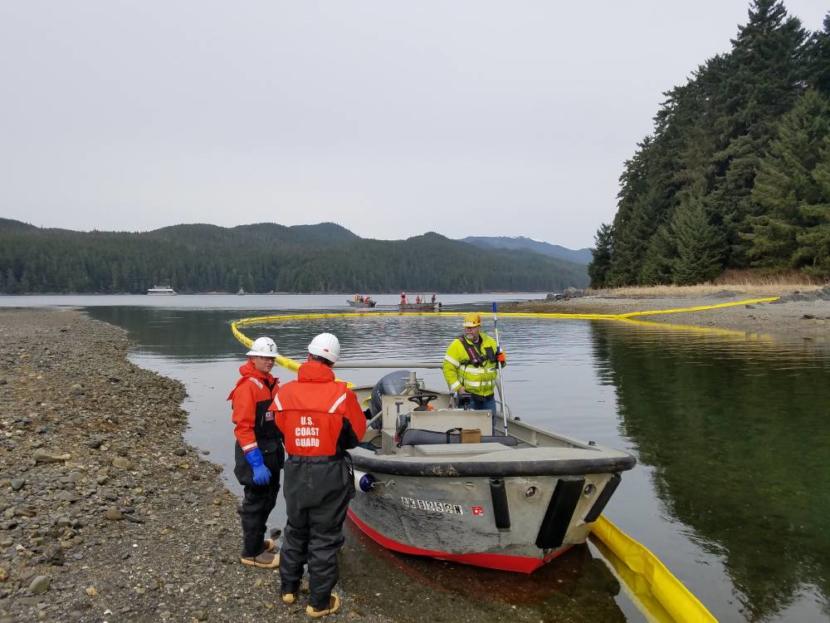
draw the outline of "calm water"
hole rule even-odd
[[[516,415],[563,433],[626,450],[638,457],[638,467],[626,474],[605,515],[652,550],[723,621],[830,621],[830,357],[792,345],[745,339],[742,335],[630,323],[501,319],[498,324],[511,361],[505,373],[507,399]],[[478,620],[559,621],[643,620],[591,548],[579,548],[528,578],[391,554],[351,531],[343,562],[345,587],[400,620],[457,620],[458,611]],[[186,383],[191,425],[186,438],[226,468],[226,481],[236,491],[232,473],[232,432],[226,395],[235,382],[243,348],[229,335],[228,324],[231,319],[296,310],[345,308],[344,296],[293,296],[259,297],[0,297],[0,305],[66,304],[87,305],[92,316],[129,329],[135,362]],[[345,358],[439,360],[449,340],[458,333],[458,318],[360,318],[294,322],[245,331],[249,336],[272,335],[283,354],[301,359],[308,340],[320,330],[334,331],[341,339]],[[360,384],[375,381],[379,371],[340,371],[343,377]],[[444,387],[438,371],[425,371],[428,386]],[[482,301],[482,296],[440,297],[447,303]],[[281,508],[271,516],[275,527],[282,526]],[[283,382],[294,376],[280,371]],[[499,295],[503,301],[522,295]]]

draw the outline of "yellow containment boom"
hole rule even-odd
[[[593,526],[592,535],[601,542],[600,550],[630,593],[632,598],[652,620],[669,623],[707,623],[718,621],[706,608],[667,568],[651,551],[625,533],[604,516],[600,516]]]
[[[752,304],[769,303],[776,301],[781,297],[775,297],[767,297],[751,299],[746,299],[738,301],[733,301],[717,304],[683,308],[661,309],[630,312],[617,315],[620,319],[657,315],[683,313],[688,313],[748,305]]]
[[[283,319],[288,317],[272,316],[264,317],[248,318],[231,322],[231,331],[234,336],[241,344],[247,348],[251,348],[253,340],[239,330],[239,326],[243,326],[260,324],[270,322],[275,318],[279,318]],[[292,359],[279,355],[275,359],[277,365],[295,372],[299,369],[300,364]],[[292,315],[290,318],[294,318]]]

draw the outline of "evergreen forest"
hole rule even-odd
[[[825,18],[821,32],[808,32],[797,18],[788,14],[782,1],[756,0],[750,4],[747,24],[740,26],[729,52],[717,55],[697,68],[685,84],[669,90],[654,119],[654,131],[641,142],[621,173],[616,216],[597,230],[589,274],[593,287],[663,284],[692,284],[710,280],[730,268],[773,273],[799,271],[820,279],[830,279],[830,12]]]
[[[588,285],[587,267],[527,251],[497,249],[487,250],[431,233],[399,241],[364,239],[333,223],[287,227],[269,222],[228,228],[200,224],[172,226],[148,232],[136,233],[44,229],[9,219],[0,219],[0,292],[10,294],[41,293],[143,293],[155,284],[171,285],[177,292],[288,292],[311,293],[340,292],[395,292],[401,290],[428,292],[555,291]]]

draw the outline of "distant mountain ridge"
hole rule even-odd
[[[4,218],[0,218],[0,231],[33,231],[38,229],[37,227],[20,221]]]
[[[524,250],[560,259],[577,264],[586,265],[592,261],[592,255],[590,247],[574,250],[562,246],[534,240],[523,236],[515,237],[496,237],[470,236],[460,240],[481,248],[496,248],[501,249]]]
[[[272,223],[249,224],[228,228],[207,224],[180,224],[146,232],[83,232],[61,229],[40,228],[7,219],[0,219],[0,293],[142,293],[155,284],[169,284],[179,292],[329,292],[395,292],[400,290],[429,292],[558,291],[570,286],[584,287],[588,280],[586,267],[525,250],[483,249],[430,232],[399,241],[364,239],[336,223],[289,226]]]

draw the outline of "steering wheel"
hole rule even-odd
[[[438,398],[438,394],[430,393],[423,392],[409,397],[408,400],[415,403],[418,405],[416,409],[421,410],[426,410],[429,403],[433,400]]]

